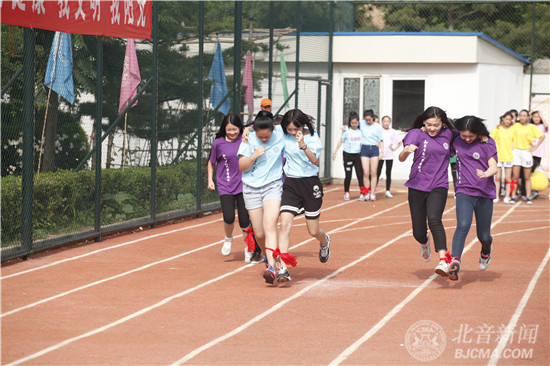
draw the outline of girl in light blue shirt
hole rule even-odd
[[[275,278],[275,258],[274,254],[277,249],[277,222],[281,203],[282,185],[282,158],[281,154],[284,148],[284,135],[280,126],[275,127],[273,123],[273,115],[267,111],[260,111],[256,117],[253,126],[254,132],[243,131],[243,138],[237,154],[239,158],[239,168],[243,173],[243,194],[245,203],[255,235],[257,241],[267,259],[267,267],[263,275],[266,283],[273,283]]]
[[[285,134],[285,145],[284,154],[286,161],[284,168],[285,176],[280,212],[279,254],[281,259],[280,268],[277,278],[279,282],[291,281],[286,264],[296,265],[295,256],[288,254],[290,234],[294,217],[299,214],[305,213],[307,229],[311,236],[320,241],[319,259],[323,264],[330,258],[330,237],[320,228],[319,221],[322,203],[323,187],[318,175],[319,169],[319,159],[323,148],[318,134],[316,134],[312,122],[313,118],[305,114],[300,109],[293,109],[284,114],[281,126]]]
[[[365,201],[375,201],[375,190],[377,183],[377,172],[378,162],[383,156],[383,152],[384,148],[383,143],[383,130],[380,124],[374,121],[374,113],[372,109],[369,109],[364,111],[364,120],[360,120],[360,128],[362,136],[361,143],[361,160],[363,168],[364,180],[366,188],[366,197]]]

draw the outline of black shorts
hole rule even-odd
[[[316,219],[320,217],[323,193],[323,186],[318,176],[314,176],[312,177],[306,177],[298,178],[286,177],[283,187],[280,212],[289,212],[298,215],[305,212],[306,219]]]

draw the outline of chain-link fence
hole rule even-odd
[[[246,123],[259,111],[261,98],[272,98],[274,112],[282,113],[293,108],[300,108],[317,119],[317,126],[324,137],[329,101],[329,43],[334,3],[322,2],[305,6],[300,2],[154,2],[153,19],[158,13],[158,26],[153,25],[153,40],[134,40],[141,79],[136,105],[119,115],[119,105],[126,39],[71,34],[75,101],[73,105],[43,85],[49,53],[53,46],[54,32],[37,29],[33,30],[2,24],[2,254],[2,260],[30,254],[35,251],[80,239],[100,239],[102,234],[128,229],[207,211],[219,206],[217,193],[207,190],[206,164],[211,145],[223,115],[211,97],[212,79],[209,75],[218,45],[221,49],[228,91],[226,97],[233,111],[241,114]],[[25,161],[23,50],[30,45],[34,56],[32,157]],[[250,53],[255,101],[252,106],[245,105],[245,87],[241,86],[246,58]],[[25,188],[24,161],[33,162],[32,186]],[[101,103],[101,131],[97,127],[98,99]],[[284,59],[287,71],[281,76],[281,63]],[[97,91],[98,77],[101,73],[101,95]]]
[[[274,114],[297,107],[314,117],[325,146],[320,175],[330,180],[330,126],[332,119],[332,32],[481,32],[534,62],[531,101],[534,106],[548,101],[547,61],[550,56],[550,4],[539,2],[406,2],[388,1],[364,2],[342,1],[272,2],[167,1],[154,3],[156,21],[153,40],[135,40],[141,81],[136,105],[119,115],[121,80],[127,39],[72,34],[74,88],[76,97],[73,104],[44,87],[44,78],[54,32],[37,29],[31,30],[2,24],[1,166],[2,260],[27,255],[37,250],[85,238],[100,239],[102,234],[156,223],[161,221],[198,213],[218,207],[217,193],[206,190],[206,163],[214,136],[222,119],[223,102],[213,103],[211,93],[213,80],[208,75],[214,64],[217,47],[221,48],[231,111],[240,112],[244,122],[250,121],[259,109],[262,98],[272,98]],[[32,149],[25,150],[25,94],[29,89],[34,97]],[[245,88],[241,85],[247,56],[250,51],[254,92],[254,106],[245,105]],[[26,84],[22,74],[25,46],[32,45],[34,81]],[[24,166],[33,166],[32,173],[25,186]],[[101,125],[97,125],[98,99],[101,103]],[[96,91],[100,73],[101,95]]]

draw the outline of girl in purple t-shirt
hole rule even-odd
[[[492,238],[490,233],[493,210],[493,200],[496,196],[496,186],[493,177],[497,172],[497,164],[498,160],[495,140],[489,137],[489,133],[481,118],[473,116],[466,116],[454,121],[460,135],[453,143],[452,154],[457,156],[456,210],[457,224],[452,243],[452,260],[450,264],[449,275],[450,280],[457,280],[465,241],[471,226],[473,216],[475,212],[477,236],[482,246],[481,252],[478,264],[479,269],[486,270],[490,264],[492,243]],[[488,142],[482,142],[480,138],[488,138]]]
[[[451,145],[453,138],[453,126],[447,117],[446,112],[437,107],[430,107],[414,120],[408,132],[403,140],[404,149],[399,155],[399,159],[402,163],[410,154],[414,154],[409,180],[405,184],[408,188],[408,197],[414,237],[421,246],[421,258],[428,263],[431,257],[431,252],[427,230],[429,226],[434,242],[434,246],[439,255],[440,260],[435,270],[436,273],[442,276],[447,276],[449,267],[450,255],[447,250],[445,231],[442,222],[442,216],[446,204],[448,188],[448,169]]]
[[[245,262],[261,262],[261,250],[255,241],[248,213],[245,207],[242,191],[242,173],[239,169],[239,163],[237,154],[242,138],[243,124],[239,116],[234,114],[228,114],[223,120],[212,146],[207,168],[208,178],[208,190],[215,190],[216,186],[213,180],[214,165],[217,165],[216,180],[223,214],[225,238],[221,251],[222,255],[228,256],[231,251],[233,240],[233,232],[235,217],[235,206],[237,206],[239,222],[247,246],[245,250]]]

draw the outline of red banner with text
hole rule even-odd
[[[100,35],[104,36],[125,38],[150,39],[152,30],[152,0],[123,0],[119,1],[81,0],[74,1],[66,0],[50,1],[44,0],[0,0],[1,23],[33,28],[37,28],[76,34]]]

